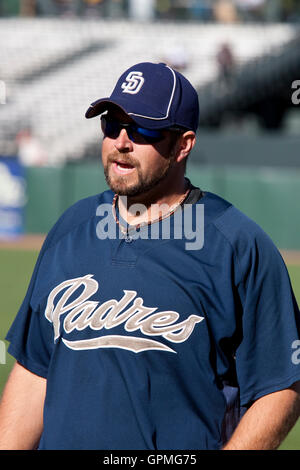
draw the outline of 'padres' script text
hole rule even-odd
[[[94,279],[92,273],[85,276],[64,281],[52,290],[48,298],[45,315],[48,320],[53,323],[54,331],[54,342],[60,337],[61,323],[61,316],[66,314],[63,323],[64,330],[68,334],[75,330],[82,331],[89,327],[92,330],[111,329],[122,324],[127,332],[131,332],[139,330],[146,336],[161,336],[171,342],[178,343],[186,341],[193,331],[196,324],[205,318],[197,315],[191,315],[184,321],[176,323],[180,315],[174,311],[168,311],[156,312],[157,308],[145,307],[142,297],[137,297],[137,291],[123,290],[124,294],[121,300],[111,299],[101,304],[95,301],[89,300],[98,290],[98,282]],[[71,341],[64,338],[61,339],[67,347],[76,350],[116,347],[129,350],[136,353],[147,350],[159,350],[176,352],[164,344],[148,338],[120,335],[104,335],[103,336]],[[75,300],[70,300],[73,295],[79,288],[81,292]]]

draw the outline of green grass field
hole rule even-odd
[[[1,287],[0,304],[0,341],[4,339],[11,323],[23,299],[38,255],[38,251],[5,250],[0,248],[0,283]],[[288,450],[300,450],[300,419],[289,434],[279,449]],[[300,304],[300,265],[292,265],[288,267],[294,289],[298,301]],[[14,361],[12,357],[6,354],[6,364],[0,364],[0,394],[2,391]]]

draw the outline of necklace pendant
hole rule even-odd
[[[127,233],[126,232],[125,238],[124,238],[126,243],[131,243],[133,240],[133,238]]]

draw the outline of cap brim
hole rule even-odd
[[[85,117],[88,119],[95,117],[101,114],[106,111],[107,111],[110,106],[114,106],[120,109],[127,114],[126,110],[121,106],[108,98],[104,98],[96,101],[92,103],[86,112]]]
[[[126,114],[138,125],[145,128],[152,129],[165,129],[175,124],[168,119],[153,119],[140,116],[133,113],[127,110],[122,106],[109,98],[102,98],[92,103],[86,112],[85,117],[88,119],[98,116],[108,110],[112,108],[116,108],[120,110]]]

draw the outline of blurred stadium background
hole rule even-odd
[[[42,239],[64,209],[77,200],[106,189],[100,161],[101,138],[98,119],[88,121],[83,117],[88,105],[97,98],[109,95],[117,78],[128,66],[141,61],[164,62],[183,72],[192,82],[199,93],[201,113],[197,145],[190,158],[187,175],[204,190],[213,191],[228,199],[261,225],[280,249],[286,260],[298,301],[300,302],[300,213],[300,0],[0,0],[0,286],[0,339],[1,345],[25,293]],[[12,365],[12,359],[0,349],[0,393]],[[300,427],[299,421],[282,445],[282,449],[300,449]]]

